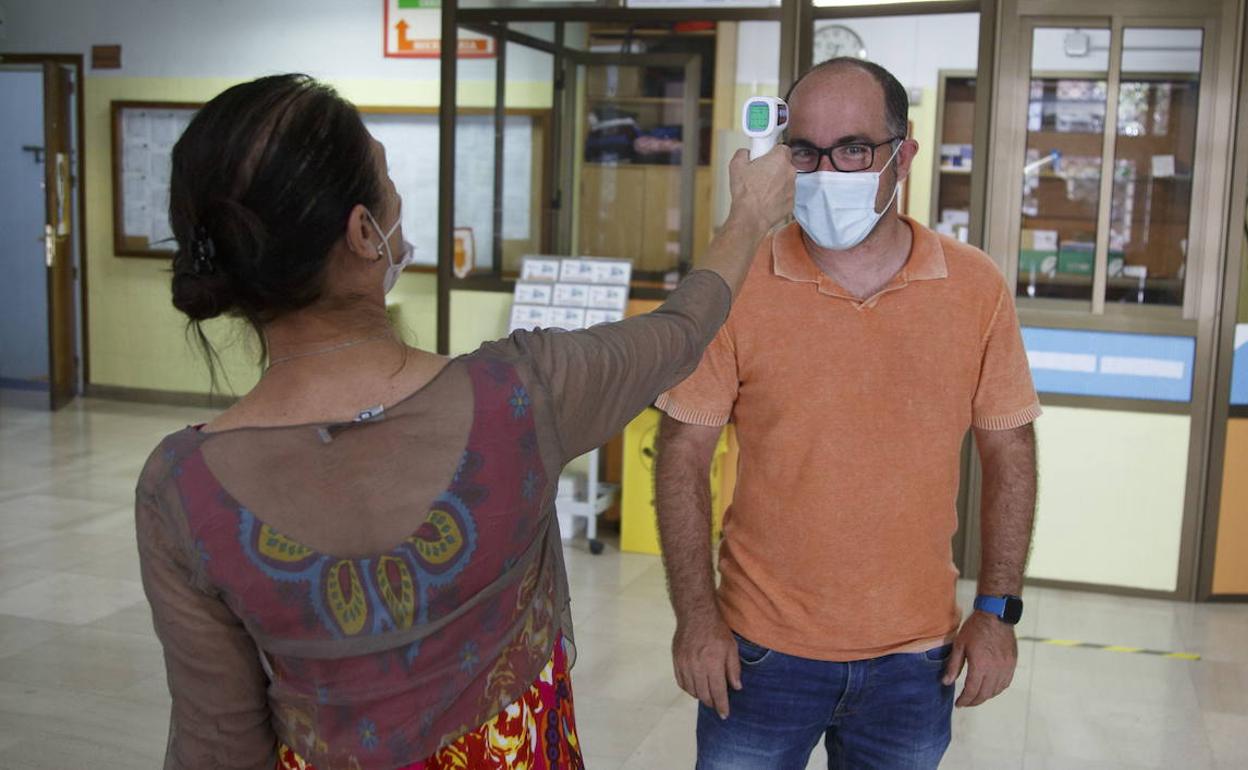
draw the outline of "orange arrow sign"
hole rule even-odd
[[[398,51],[415,51],[415,45],[413,41],[407,37],[407,32],[410,26],[406,21],[402,19],[396,23],[395,27],[398,33]]]

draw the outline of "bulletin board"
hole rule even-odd
[[[196,103],[152,102],[112,102],[112,111],[114,227],[114,251],[118,256],[170,257],[176,250],[168,220],[170,171],[172,148],[201,105]]]
[[[175,251],[168,219],[171,150],[201,104],[116,101],[112,102],[114,223],[114,249],[117,256],[170,258]],[[439,118],[437,108],[360,106],[359,110],[371,134],[385,146],[390,174],[403,199],[402,216],[404,237],[417,247],[413,270],[433,271],[437,262]],[[549,110],[507,109],[503,147],[502,235],[504,255],[541,252],[547,244],[549,183],[545,172],[550,145]],[[475,270],[493,270],[495,141],[493,109],[460,109],[457,113],[455,202],[456,232],[466,234],[476,246]]]

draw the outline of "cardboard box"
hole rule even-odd
[[[642,95],[642,68],[634,66],[623,67],[619,66],[593,66],[586,68],[586,88],[588,97],[637,97]]]

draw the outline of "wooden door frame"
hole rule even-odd
[[[83,394],[90,383],[90,370],[88,308],[89,303],[88,286],[86,187],[85,137],[85,63],[83,54],[0,53],[0,65],[35,65],[54,64],[67,65],[74,68],[75,128],[73,135],[77,156],[73,171],[77,183],[72,193],[78,214],[74,222],[77,240],[79,297],[77,333],[80,340],[81,355],[78,368]]]

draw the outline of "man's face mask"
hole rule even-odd
[[[892,207],[901,186],[898,182],[889,201],[881,212],[875,212],[875,203],[883,170],[876,172],[815,171],[797,175],[796,185],[794,215],[805,233],[820,247],[835,251],[848,250],[862,243],[872,232],[885,211]],[[896,158],[901,146],[899,142],[884,169]]]
[[[413,262],[415,253],[415,246],[404,239],[402,246],[402,251],[397,262],[393,259],[393,254],[389,243],[389,239],[401,224],[401,219],[397,220],[389,230],[384,232],[372,214],[365,210],[370,222],[381,237],[381,243],[378,247],[378,258],[385,257],[388,265],[383,281],[384,292],[388,294],[395,285],[404,268]]]

